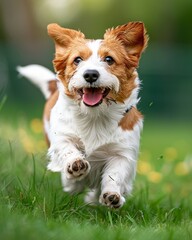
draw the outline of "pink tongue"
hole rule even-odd
[[[102,89],[100,88],[84,88],[83,90],[84,94],[83,95],[83,99],[84,103],[88,105],[93,106],[97,104],[101,101],[103,96],[102,91]]]

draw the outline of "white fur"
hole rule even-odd
[[[23,67],[19,66],[17,68],[17,72],[18,70],[19,74],[27,78],[36,85],[38,86],[44,95],[47,100],[50,96],[50,91],[49,93],[47,82],[53,80],[55,80],[56,77],[55,74],[48,69],[40,65],[34,64]]]
[[[133,180],[135,176],[137,160],[139,149],[140,132],[142,128],[142,119],[137,123],[131,131],[124,131],[118,124],[124,114],[126,109],[136,105],[138,101],[139,80],[137,77],[134,83],[138,86],[132,92],[131,96],[122,104],[112,102],[108,104],[104,101],[98,106],[93,108],[85,106],[83,102],[79,102],[69,98],[64,92],[64,88],[60,83],[59,92],[59,97],[54,107],[51,112],[50,123],[46,122],[46,130],[51,144],[48,153],[50,160],[48,165],[48,169],[55,172],[61,172],[62,181],[64,190],[68,192],[78,192],[87,187],[90,189],[85,199],[89,203],[99,202],[110,207],[121,207],[125,201],[125,196],[131,194]],[[110,73],[106,69],[106,63],[101,61],[97,55],[97,51],[100,45],[100,41],[93,41],[88,43],[93,52],[92,56],[87,60],[81,63],[76,72],[70,80],[69,89],[71,91],[76,88],[88,87],[88,83],[84,80],[83,75],[84,71],[88,69],[95,69],[100,72],[100,77],[94,85],[98,87],[109,87],[118,92],[120,83],[116,76]],[[81,160],[89,166],[86,170],[82,170],[81,175],[77,175],[76,173],[70,174],[68,169],[72,169],[72,166],[76,160]],[[118,203],[113,203],[109,201],[110,197],[114,195],[119,197]]]

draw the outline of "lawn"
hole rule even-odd
[[[104,239],[143,239],[156,239],[160,240],[171,239],[192,239],[192,197],[191,193],[192,179],[192,125],[185,123],[161,122],[157,120],[151,121],[147,118],[141,141],[141,151],[138,166],[138,171],[132,196],[127,201],[124,207],[119,210],[111,210],[101,206],[92,207],[83,203],[83,194],[72,196],[62,192],[59,174],[53,173],[46,170],[46,146],[44,141],[40,119],[28,119],[22,118],[7,120],[0,118],[0,180],[1,184],[0,197],[0,239],[4,240],[19,239],[81,239],[85,240]]]

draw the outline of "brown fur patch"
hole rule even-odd
[[[59,24],[54,23],[47,25],[47,28],[49,36],[53,38],[55,42],[56,55],[57,54],[65,54],[66,50],[71,42],[75,39],[84,39],[85,37],[83,33],[82,32],[71,29],[63,28],[58,25]]]
[[[66,54],[57,54],[57,51],[55,57],[55,59],[53,61],[55,69],[58,74],[59,79],[61,80],[65,88],[65,94],[72,98],[75,98],[75,94],[71,92],[69,92],[68,87],[69,82],[71,78],[75,72],[77,67],[74,63],[75,58],[80,57],[85,61],[86,60],[91,56],[92,52],[88,47],[86,44],[87,41],[83,39],[73,39],[71,43],[69,45],[65,53]]]
[[[119,41],[119,42],[125,49],[127,53],[128,59],[129,57],[129,62],[132,67],[137,67],[138,65],[141,54],[147,46],[148,41],[148,37],[143,23],[141,22],[128,22],[130,23],[126,24],[116,27],[117,28],[108,29],[105,34],[104,37],[105,40],[112,39]]]
[[[57,89],[58,89],[57,86],[57,80],[52,80],[48,82],[48,89],[51,93],[52,96]]]
[[[129,111],[129,112],[125,114],[125,115],[121,120],[119,123],[119,126],[124,130],[133,130],[134,127],[137,122],[141,119],[143,119],[143,117],[141,113],[134,107],[132,107]]]
[[[99,50],[99,56],[103,59],[107,56],[111,56],[114,60],[115,62],[111,66],[107,66],[109,72],[116,76],[119,79],[120,83],[120,89],[118,93],[110,92],[109,97],[110,98],[118,102],[119,102],[123,103],[125,99],[127,99],[131,94],[133,90],[136,86],[135,83],[135,79],[137,76],[137,72],[133,70],[136,68],[131,67],[125,48],[116,40],[112,38],[113,39],[110,39],[104,40]]]
[[[50,97],[46,103],[44,108],[43,119],[49,122],[50,120],[50,114],[52,109],[56,103],[58,99],[59,94],[58,90],[56,91],[55,91],[53,95]],[[49,147],[50,144],[47,134],[45,130],[44,128],[44,130],[46,141]]]

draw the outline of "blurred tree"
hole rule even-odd
[[[35,22],[34,14],[33,13],[32,2],[29,0],[1,0],[0,2],[1,16],[3,24],[4,38],[5,40],[6,38],[7,43],[15,46],[21,48],[21,49],[26,48],[39,38],[38,31],[37,32],[38,27],[36,23]]]

